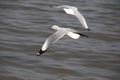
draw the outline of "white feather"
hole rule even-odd
[[[42,47],[42,51],[45,51],[48,47],[48,41],[47,39]]]
[[[63,8],[64,11],[68,14],[75,15],[73,10],[71,9]]]
[[[74,39],[78,39],[80,36],[80,35],[72,32],[68,32],[68,34],[67,35]]]

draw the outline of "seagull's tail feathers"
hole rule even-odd
[[[47,50],[42,51],[42,49],[40,49],[40,50],[37,54],[37,56],[39,56],[46,52]]]

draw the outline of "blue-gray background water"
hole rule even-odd
[[[120,80],[120,23],[120,0],[0,0],[0,80]],[[50,27],[55,24],[64,27],[68,27],[73,28],[87,35],[91,38],[87,38],[81,37],[80,39],[74,40],[66,36],[61,39],[44,54],[40,56],[36,56],[36,54],[39,50],[48,36],[49,36],[56,31],[50,29]],[[56,9],[51,6],[66,5],[64,4],[78,7],[79,11],[85,16],[86,20],[91,31],[87,31],[80,28],[81,25],[78,20],[74,16],[68,15],[61,9]]]

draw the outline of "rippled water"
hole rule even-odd
[[[120,20],[120,1],[118,0],[0,0],[0,80],[119,80],[120,78],[120,37],[119,39],[120,33],[120,24],[119,26]],[[68,37],[65,37],[60,40],[53,46],[47,52],[41,56],[36,56],[36,54],[39,50],[48,36],[55,32],[49,28],[55,24],[64,27],[70,27],[76,29],[81,32],[91,37],[89,38],[81,38],[77,40],[74,40]],[[85,17],[87,21],[89,27],[92,31],[79,30],[81,25],[78,20],[74,17],[70,15],[65,14],[65,12],[61,10],[57,10],[51,7],[53,6],[64,5],[62,4],[72,5],[77,7]]]

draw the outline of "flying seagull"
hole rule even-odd
[[[84,28],[88,30],[89,30],[88,26],[84,17],[80,12],[79,10],[78,12],[78,8],[74,6],[62,5],[60,6],[52,6],[56,8],[61,8],[68,14],[76,16],[77,19],[79,20],[83,27]]]
[[[39,52],[37,54],[38,57],[40,55],[47,51],[49,47],[55,43],[61,38],[65,35],[67,35],[72,38],[75,39],[77,39],[81,36],[88,37],[88,36],[80,33],[75,30],[70,28],[66,28],[60,27],[56,25],[53,25],[51,28],[55,30],[56,30],[56,32],[52,34],[52,35],[47,38]]]

